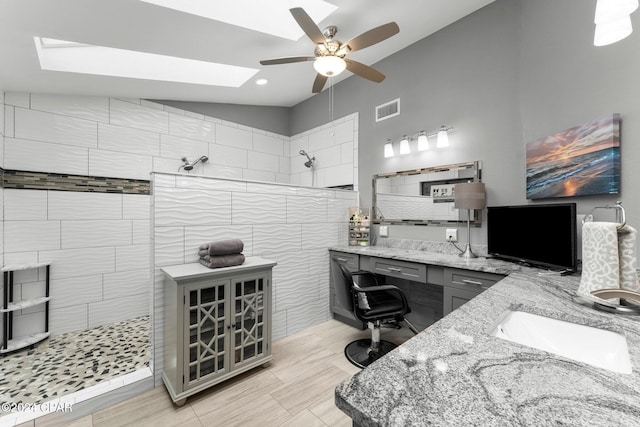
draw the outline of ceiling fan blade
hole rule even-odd
[[[328,78],[328,77],[318,73],[315,79],[313,84],[312,93],[320,93],[322,90]]]
[[[382,41],[398,33],[399,29],[398,25],[394,22],[391,22],[372,29],[363,33],[340,46],[340,51],[344,51],[344,54],[365,48]]]
[[[345,58],[346,65],[346,69],[357,75],[372,81],[379,83],[385,79],[385,75],[374,69],[362,63]]]
[[[312,61],[316,59],[315,57],[308,57],[304,56],[306,57],[292,57],[282,58],[267,60],[261,60],[260,63],[262,65],[272,65],[292,63],[299,62]]]
[[[306,13],[303,8],[290,8],[290,12],[298,24],[308,37],[316,44],[325,44],[325,39],[323,34],[316,24],[307,13]]]

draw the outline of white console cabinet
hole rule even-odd
[[[184,404],[187,397],[234,376],[272,360],[271,338],[272,334],[272,269],[275,262],[256,257],[247,257],[244,264],[238,266],[210,269],[197,263],[161,267],[165,275],[164,286],[165,317],[164,328],[164,366],[162,377],[172,399],[178,405]]]

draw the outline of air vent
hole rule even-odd
[[[375,108],[375,112],[376,122],[377,122],[396,116],[400,115],[400,98],[394,100],[378,106]]]

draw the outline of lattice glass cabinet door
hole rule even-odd
[[[268,341],[266,337],[269,319],[265,312],[265,305],[269,303],[268,299],[270,290],[267,286],[267,277],[252,275],[243,277],[233,278],[231,283],[233,319],[232,318],[233,344],[233,366],[240,366],[244,364],[253,362],[268,352]]]
[[[228,322],[230,309],[226,303],[229,291],[229,280],[211,281],[211,286],[186,287],[185,325],[187,329],[189,343],[186,349],[185,361],[186,365],[184,384],[185,388],[212,377],[224,374],[230,370],[226,356],[229,346],[229,335]]]

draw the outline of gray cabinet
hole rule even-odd
[[[277,263],[255,257],[248,257],[243,265],[231,267],[210,269],[198,264],[190,264],[162,267],[165,276],[164,287],[165,314],[164,335],[164,366],[162,378],[174,402],[179,405],[183,404],[188,396],[262,364],[272,359],[271,348],[271,269]]]
[[[445,316],[454,310],[458,308],[503,278],[504,276],[497,274],[450,268],[444,268],[444,275],[443,300],[443,316]]]
[[[364,329],[364,324],[354,316],[353,312],[349,308],[342,305],[337,297],[336,292],[342,290],[337,287],[344,285],[341,277],[341,273],[337,265],[339,263],[346,265],[350,272],[358,271],[360,266],[359,261],[360,255],[333,251],[330,251],[330,310],[334,318],[357,328]]]

